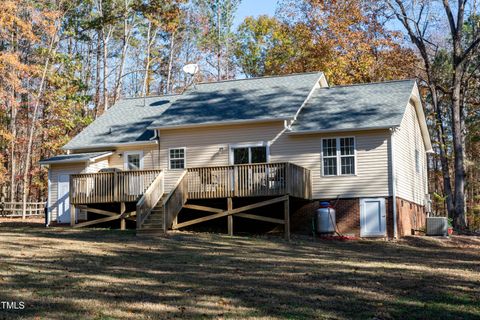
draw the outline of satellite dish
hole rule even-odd
[[[193,76],[194,75],[198,72],[199,68],[197,64],[186,64],[182,69],[184,72],[188,74]]]

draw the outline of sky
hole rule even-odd
[[[235,28],[242,22],[245,17],[250,16],[258,16],[263,14],[272,15],[275,13],[277,0],[242,0],[237,11],[234,23]]]

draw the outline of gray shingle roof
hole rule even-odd
[[[91,159],[103,156],[109,155],[111,152],[107,151],[108,152],[99,152],[83,153],[73,154],[63,155],[59,155],[46,159],[40,160],[40,164],[64,163],[81,162],[85,162]]]
[[[143,98],[126,99],[119,102],[85,129],[67,144],[63,149],[105,148],[124,143],[147,142],[154,136],[153,128],[251,120],[291,119],[296,113],[322,75],[318,72],[299,74],[198,84],[182,95],[176,95],[153,97]],[[390,127],[399,125],[401,121],[415,82],[414,80],[388,82],[315,89],[312,95],[298,116],[292,127],[292,132],[349,130],[363,128]]]
[[[180,95],[171,95],[169,96],[149,97],[145,99],[145,106],[143,98],[135,98],[122,100],[118,102],[104,114],[86,128],[62,148],[66,149],[79,149],[112,146],[117,144],[126,143],[148,141],[155,135],[153,131],[146,128],[161,115]]]
[[[400,81],[392,81],[388,82],[334,87],[316,89],[302,110],[292,126],[292,132],[304,131],[341,130],[361,129],[380,127],[392,127],[400,125],[415,83],[415,80],[404,80]]]
[[[216,82],[198,84],[174,102],[150,127],[151,128],[214,123],[221,122],[231,122],[247,120],[281,119],[293,117],[323,73],[316,72],[291,75]]]

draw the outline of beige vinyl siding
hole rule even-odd
[[[389,185],[388,142],[390,134],[388,130],[378,130],[374,131],[368,131],[332,134],[289,135],[283,136],[271,146],[271,161],[289,161],[312,170],[312,195],[314,199],[330,199],[338,196],[343,198],[387,196],[390,194]],[[356,175],[322,176],[321,143],[321,138],[335,138],[338,137],[354,137],[356,146]]]
[[[86,171],[86,163],[76,163],[74,164],[62,164],[50,165],[49,174],[49,182],[50,186],[48,203],[50,212],[50,217],[51,221],[56,221],[58,214],[58,180],[60,175],[69,174],[73,174],[82,173]]]
[[[158,148],[158,144],[150,144],[148,145],[143,145],[124,147],[119,147],[109,158],[109,166],[112,168],[116,168],[124,170],[124,152],[143,151],[143,164],[145,170],[154,169],[159,169]]]
[[[92,163],[90,163],[84,171],[84,173],[96,173],[100,170],[104,168],[108,168],[109,166],[109,161],[107,157],[98,160]]]
[[[421,133],[420,126],[414,105],[409,104],[406,109],[400,128],[394,133],[394,149],[396,178],[397,196],[409,201],[419,204],[424,205],[425,194],[428,192],[426,179],[427,167],[426,155],[424,142]],[[420,169],[420,173],[416,172],[415,150],[419,150]]]
[[[279,122],[271,123],[240,125],[203,127],[196,128],[164,130],[160,131],[160,165],[161,169],[168,170],[169,149],[186,147],[186,168],[198,167],[228,165],[229,163],[229,146],[233,144],[242,143],[255,143],[272,140],[283,128],[283,123]]]
[[[339,135],[331,134],[289,135],[284,133],[284,126],[283,121],[271,123],[207,127],[199,128],[163,130],[160,133],[160,168],[168,170],[168,149],[186,147],[186,168],[196,167],[225,165],[229,165],[229,147],[233,144],[241,144],[265,142],[270,142],[270,162],[290,162],[308,168],[312,171],[313,190],[313,198],[318,199],[323,198],[388,196],[389,192],[388,139],[390,134],[388,130],[380,130],[364,132],[343,133]],[[341,137],[355,136],[357,151],[357,174],[352,176],[321,177],[321,137]]]

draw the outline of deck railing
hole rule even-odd
[[[311,181],[310,170],[290,163],[263,163],[261,164],[253,164],[226,166],[191,168],[187,169],[188,199],[195,199],[235,197],[270,196],[289,194],[295,197],[311,199]]]
[[[184,205],[187,201],[188,195],[188,187],[187,172],[184,172],[178,180],[175,186],[164,200],[165,227],[165,229],[169,229],[180,211]]]
[[[136,206],[136,212],[137,216],[136,221],[137,229],[141,229],[143,224],[146,219],[163,195],[165,191],[164,186],[164,174],[162,171],[154,180],[137,203]]]
[[[134,202],[139,200],[156,177],[160,174],[161,170],[140,170],[136,171],[112,172],[81,174],[75,174],[70,176],[70,203],[75,204],[103,203],[122,202]]]

